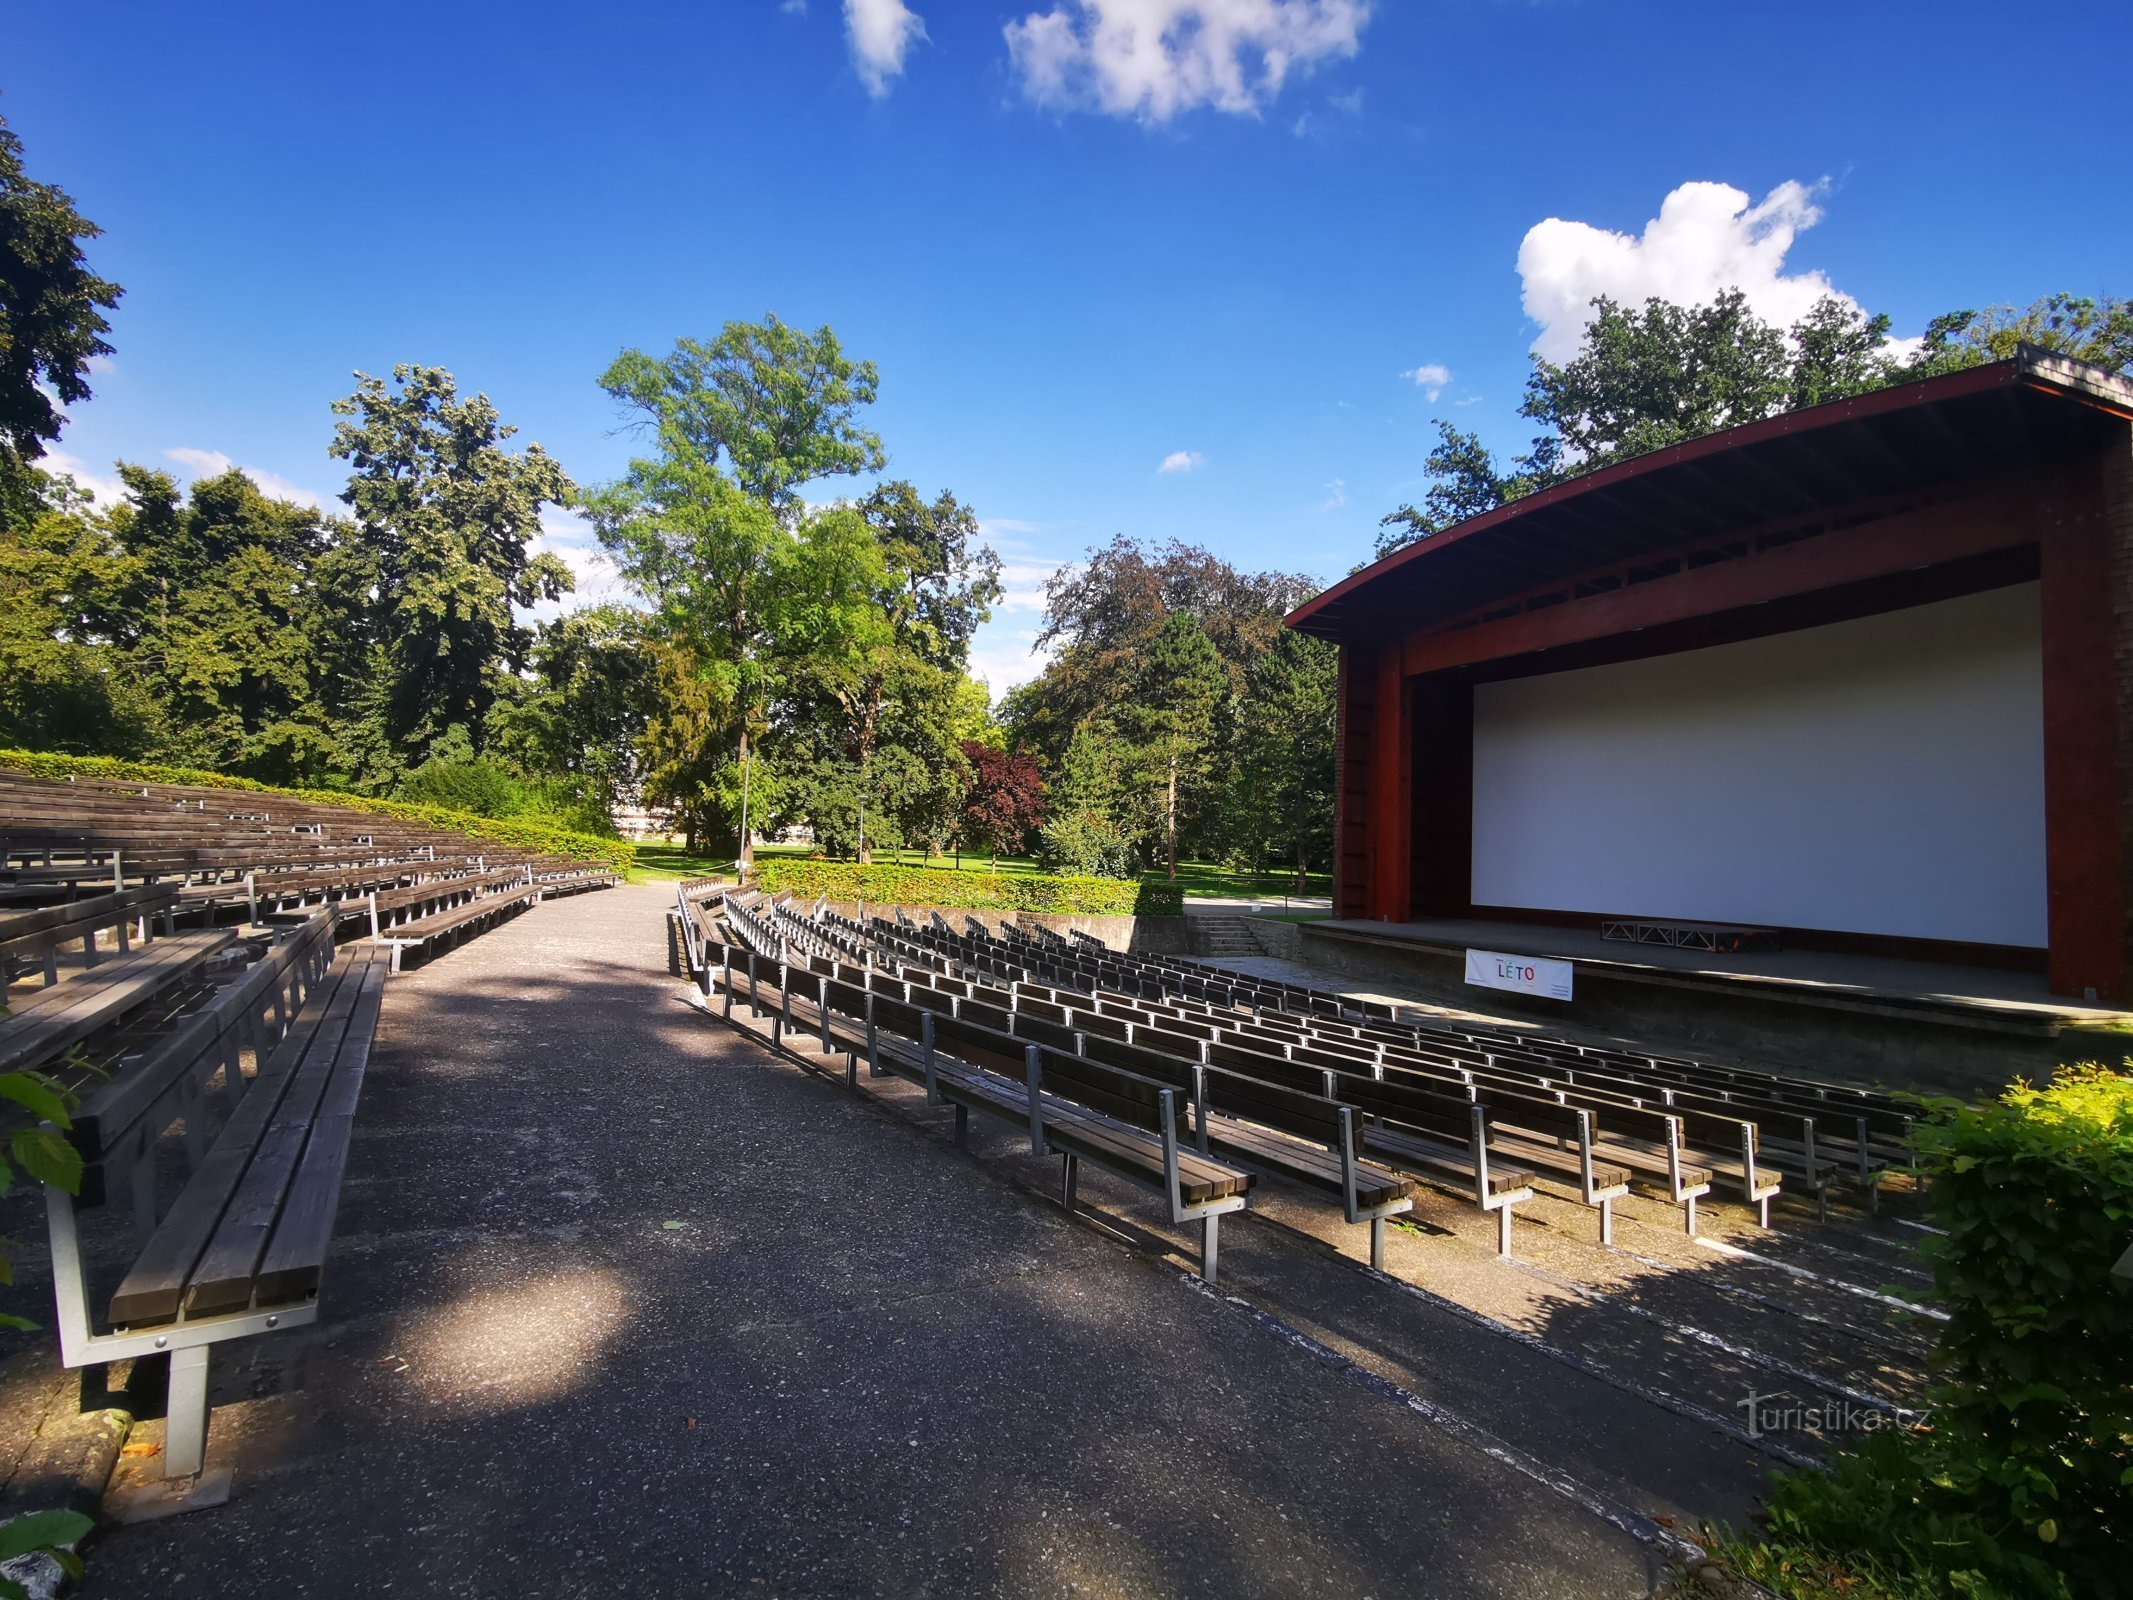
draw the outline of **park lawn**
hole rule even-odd
[[[1186,898],[1261,898],[1271,900],[1294,893],[1294,873],[1281,872],[1253,875],[1206,862],[1180,863],[1179,884]],[[669,882],[720,875],[731,876],[735,865],[732,859],[690,855],[679,845],[647,841],[638,845],[633,882]],[[954,855],[935,857],[923,863],[933,869],[1021,877],[1046,877],[1046,869],[1032,858],[1004,856],[996,860],[983,854],[966,853],[958,860]],[[757,845],[757,859],[780,857],[804,860],[815,853],[810,845]],[[882,849],[874,853],[878,865],[917,865],[919,852]],[[1312,874],[1308,894],[1330,894],[1330,880],[1325,874]]]

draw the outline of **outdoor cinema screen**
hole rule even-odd
[[[2034,582],[1876,616],[1678,654],[1478,685],[1474,694],[1472,895],[1476,905],[1814,929],[2038,947],[2047,944],[2039,596]]]

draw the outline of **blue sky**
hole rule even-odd
[[[2133,11],[2117,3],[1959,4],[1641,4],[1556,0],[701,0],[695,4],[314,7],[12,0],[0,68],[0,111],[25,142],[32,174],[62,184],[105,230],[92,261],[126,287],[111,364],[63,437],[64,461],[93,479],[121,457],[188,473],[233,460],[269,486],[332,496],[328,402],[398,360],[444,364],[589,484],[616,473],[629,448],[593,378],[625,344],[657,349],[740,316],[829,325],[883,374],[875,417],[897,474],[972,502],[1008,564],[1010,598],[981,638],[979,665],[999,691],[1028,673],[1045,572],[1116,532],[1202,542],[1240,564],[1337,577],[1370,551],[1378,516],[1416,493],[1434,418],[1447,415],[1511,450],[1529,348],[1573,345],[1588,294],[1700,296],[1737,280],[1773,315],[1834,287],[1914,333],[1936,312],[2058,291],[2133,293],[2133,173],[2117,145],[2080,135],[2079,98],[2009,92],[2009,65],[2034,40],[2060,65],[2125,58]],[[613,583],[564,518],[550,536],[598,595]]]

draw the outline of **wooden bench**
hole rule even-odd
[[[0,1019],[0,1072],[56,1061],[77,1045],[188,978],[235,945],[235,934],[228,929],[168,936],[83,971],[76,972],[14,1004],[9,1015]]]
[[[62,1359],[70,1367],[168,1353],[172,1359],[164,1476],[184,1479],[200,1472],[205,1449],[209,1352],[215,1343],[313,1323],[362,1080],[376,1026],[389,959],[384,951],[355,946],[334,957],[330,919],[322,915],[289,934],[141,1053],[127,1058],[86,1100],[68,1135],[85,1163],[80,1197],[46,1189]],[[77,1212],[130,1198],[141,1248],[106,1301],[92,1283]],[[184,1121],[188,1175],[166,1209],[157,1203],[156,1160],[162,1136],[175,1120]],[[205,1134],[209,1084],[220,1079],[225,1117],[211,1144]],[[240,1060],[248,1051],[257,1069],[247,1082]]]
[[[81,940],[84,966],[96,966],[100,958],[96,936],[107,931],[114,933],[120,955],[130,953],[133,931],[146,940],[154,917],[167,917],[178,897],[174,885],[147,885],[74,899],[61,904],[0,913],[0,979],[12,972],[17,965],[38,960],[48,986],[59,982],[58,951],[64,946]]]
[[[1201,1276],[1212,1284],[1219,1269],[1219,1218],[1245,1207],[1253,1177],[1180,1145],[1175,1089],[1095,1063],[1063,1062],[1055,1052],[879,992],[722,945],[713,971],[727,1020],[743,1005],[780,1049],[813,1035],[821,1057],[845,1054],[848,1080],[856,1080],[858,1061],[866,1060],[870,1075],[894,1074],[925,1087],[928,1103],[954,1107],[957,1141],[965,1140],[969,1111],[977,1110],[1029,1129],[1033,1154],[1062,1156],[1061,1199],[1067,1210],[1075,1206],[1079,1164],[1084,1160],[1165,1195],[1172,1224],[1201,1223]],[[1057,1092],[1061,1079],[1071,1079],[1093,1096],[1090,1081],[1100,1081],[1106,1103],[1098,1108]],[[1006,1074],[1020,1064],[1020,1081]],[[750,913],[729,905],[744,921]]]
[[[539,889],[521,881],[518,887],[488,887],[480,882],[452,890],[451,902],[442,909],[381,926],[374,918],[372,943],[390,951],[391,971],[400,971],[406,949],[427,949],[482,929],[501,916],[514,914],[539,900]]]

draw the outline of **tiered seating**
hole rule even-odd
[[[616,873],[584,862],[505,848],[446,828],[286,796],[200,787],[97,780],[49,781],[0,770],[0,961],[9,975],[30,958],[43,957],[49,981],[57,981],[57,950],[85,935],[84,961],[98,958],[98,933],[113,932],[124,949],[128,926],[153,913],[170,922],[212,926],[235,917],[255,926],[300,921],[325,906],[338,933],[368,938],[390,950],[394,971],[409,950],[435,950],[546,898],[616,884]]]
[[[71,1367],[167,1352],[172,1360],[165,1474],[192,1477],[204,1460],[209,1350],[215,1343],[313,1322],[354,1116],[386,977],[410,948],[435,948],[547,897],[617,882],[612,871],[485,842],[447,829],[273,795],[165,785],[48,781],[0,771],[0,995],[0,1072],[21,1072],[82,1102],[65,1133],[84,1163],[79,1195],[47,1189],[62,1360]],[[0,1138],[65,1107],[32,1091],[28,1104],[0,1104]],[[335,956],[338,936],[359,941]]]
[[[1250,992],[1257,1021],[1306,1035],[1306,1045],[1344,1058],[1397,1052],[1407,1070],[1451,1071],[1470,1084],[1494,1080],[1507,1092],[1541,1091],[1553,1099],[1608,1115],[1624,1134],[1612,1146],[1618,1161],[1671,1179],[1672,1157],[1654,1129],[1632,1137],[1637,1111],[1652,1110],[1677,1116],[1698,1163],[1730,1181],[1764,1218],[1782,1179],[1811,1196],[1825,1213],[1828,1185],[1838,1171],[1848,1172],[1872,1204],[1882,1172],[1907,1163],[1912,1106],[1871,1091],[1665,1055],[1578,1043],[1536,1034],[1443,1023],[1395,1021],[1385,1006],[1352,1007],[1345,1018],[1330,1016],[1325,991],[1307,990],[1304,1014],[1267,1009],[1265,989],[1228,988],[1226,972],[1201,968],[1200,993],[1170,991],[1170,1003],[1231,1010]],[[975,924],[958,936],[935,914],[932,928],[899,930],[899,935],[966,962],[988,960],[1002,972],[1017,965],[1025,949],[1049,952],[1043,941],[989,936]],[[1181,964],[1170,959],[1105,953],[1124,973],[1137,974],[1142,992],[1169,984]]]
[[[330,915],[322,909],[302,924],[245,936],[222,926],[174,933],[55,975],[0,1018],[0,1071],[28,1071],[46,1089],[80,1097],[64,1135],[84,1163],[77,1196],[46,1187],[61,1355],[71,1368],[168,1352],[172,1360],[164,1472],[173,1479],[197,1475],[204,1457],[209,1349],[216,1343],[311,1322],[388,960],[385,950],[358,946],[335,955]],[[15,1128],[50,1107],[49,1101],[6,1108]],[[121,909],[128,914],[155,902],[136,899]]]
[[[1813,1197],[1821,1212],[1841,1163],[1872,1202],[1882,1173],[1908,1160],[1909,1108],[1871,1092],[1665,1056],[1443,1022],[1405,1022],[1316,991],[1260,984],[1161,958],[1122,954],[1039,930],[952,928],[936,912],[923,927],[904,915],[863,923],[814,907],[733,894],[705,918],[691,962],[707,989],[772,995],[826,981],[834,1012],[844,994],[862,1010],[884,993],[927,1016],[975,1024],[1019,1045],[1035,1044],[1174,1087],[1188,1108],[1197,1147],[1349,1195],[1341,1151],[1355,1162],[1458,1191],[1498,1214],[1500,1250],[1510,1253],[1512,1208],[1544,1183],[1596,1210],[1602,1242],[1612,1241],[1613,1202],[1637,1186],[1680,1206],[1687,1231],[1695,1232],[1697,1201],[1721,1181],[1769,1221],[1769,1203],[1789,1184]],[[1352,1147],[1339,1136],[1344,1116],[1357,1128]]]

